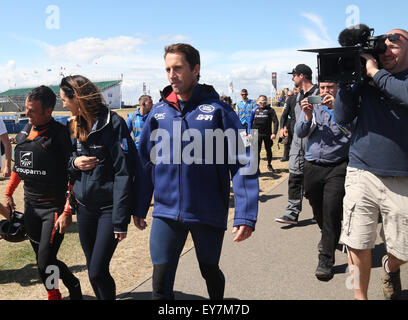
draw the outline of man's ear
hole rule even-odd
[[[43,112],[49,117],[51,117],[54,110],[53,108],[48,108]]]
[[[193,74],[195,75],[196,79],[200,73],[201,67],[201,66],[197,64],[194,68],[193,70]]]

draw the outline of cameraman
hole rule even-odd
[[[352,137],[345,187],[343,229],[341,240],[347,246],[350,269],[359,274],[356,278],[354,293],[356,299],[367,299],[367,295],[371,265],[371,250],[375,246],[378,218],[381,213],[383,224],[382,233],[387,252],[382,261],[384,269],[383,292],[386,299],[396,299],[401,293],[400,266],[408,260],[408,206],[408,57],[408,32],[401,29],[395,29],[386,34],[387,51],[379,56],[379,62],[369,54],[361,54],[366,60],[367,75],[370,79],[352,87],[341,86],[335,102],[335,119],[340,123],[350,123],[357,117],[357,124]]]

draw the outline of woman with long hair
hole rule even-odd
[[[130,223],[130,216],[134,214],[134,179],[137,179],[135,169],[139,163],[137,152],[125,122],[117,113],[113,112],[107,107],[99,90],[91,81],[80,75],[64,77],[60,85],[60,94],[64,107],[70,110],[73,116],[69,124],[72,136],[73,150],[69,165],[71,189],[71,204],[67,203],[66,208],[73,207],[73,201],[77,210],[77,221],[80,240],[86,259],[89,278],[96,296],[100,300],[114,300],[116,296],[116,289],[115,282],[109,271],[110,262],[118,243],[126,238],[128,224]]]

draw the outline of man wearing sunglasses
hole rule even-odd
[[[348,123],[357,118],[357,124],[352,138],[345,187],[346,194],[343,203],[343,229],[341,240],[348,248],[349,266],[354,279],[354,295],[356,299],[367,299],[372,256],[371,251],[375,245],[378,218],[380,213],[382,218],[382,235],[387,253],[382,260],[384,270],[383,285],[383,292],[386,299],[397,299],[401,292],[400,266],[408,260],[408,138],[408,31],[396,28],[385,35],[386,53],[379,55],[379,62],[371,54],[361,54],[366,61],[367,74],[370,79],[350,87],[342,85],[335,101],[335,119],[340,123]]]
[[[254,100],[248,99],[248,93],[247,89],[242,89],[241,93],[242,101],[239,102],[236,106],[238,115],[241,122],[247,131],[248,129],[249,123],[251,115],[252,109],[256,108],[256,104]]]

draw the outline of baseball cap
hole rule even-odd
[[[293,71],[287,74],[294,74],[298,75],[303,74],[308,77],[311,78],[312,78],[312,69],[308,66],[304,64],[299,64],[292,70]]]

